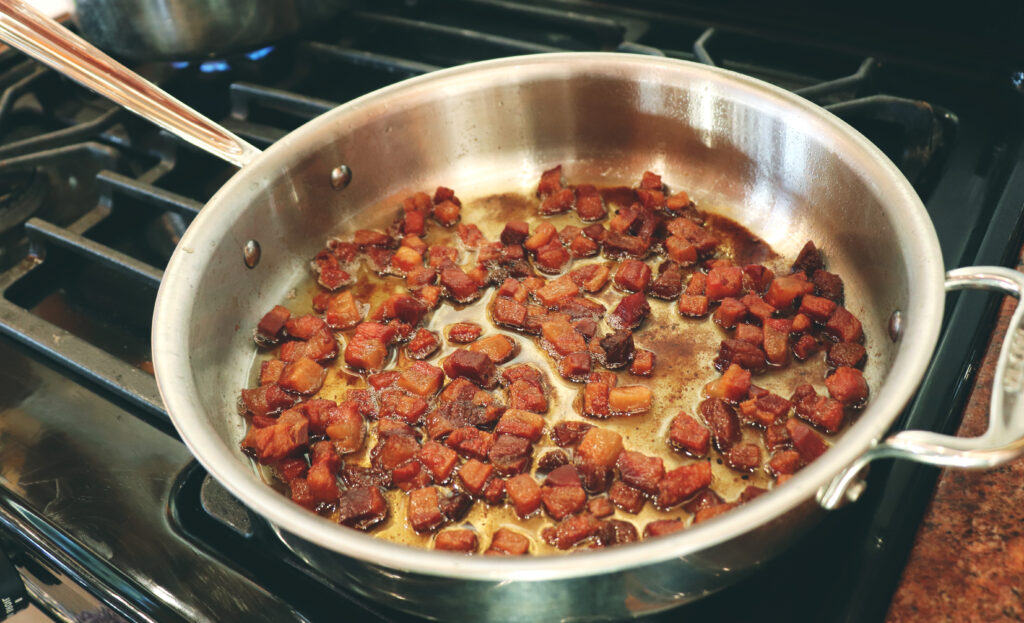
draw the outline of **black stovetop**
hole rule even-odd
[[[278,620],[407,619],[328,582],[279,545],[265,524],[236,503],[194,463],[170,427],[149,371],[149,319],[162,268],[183,228],[233,170],[12,51],[0,56],[0,332],[0,486],[0,540],[15,557],[37,603],[56,591],[57,577],[85,586],[96,601],[63,606],[83,618],[119,615],[132,620],[236,621],[245,615]],[[936,227],[946,267],[1011,263],[1021,245],[1024,157],[1021,151],[1024,77],[983,48],[951,60],[948,49],[930,50],[940,29],[915,34],[920,47],[895,44],[885,28],[869,38],[827,29],[813,21],[778,23],[779,15],[731,14],[724,9],[654,2],[625,6],[568,0],[515,3],[498,0],[397,3],[352,12],[312,33],[228,59],[141,66],[139,70],[257,146],[268,145],[311,118],[370,90],[441,67],[506,55],[567,50],[601,50],[663,55],[714,64],[778,84],[821,104],[868,136],[897,164],[921,196]],[[871,472],[867,492],[856,505],[832,513],[794,548],[733,588],[654,619],[705,615],[724,620],[878,620],[884,615],[934,483],[934,469],[881,462]],[[945,334],[919,394],[896,426],[954,431],[986,341],[998,301],[971,295],[949,298]]]

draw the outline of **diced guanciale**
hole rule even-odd
[[[518,344],[510,337],[503,335],[494,335],[482,339],[470,345],[467,349],[472,352],[479,352],[484,354],[495,364],[506,362],[515,357],[519,350]]]
[[[526,517],[530,515],[540,507],[542,500],[540,486],[534,478],[528,474],[519,474],[507,480],[505,485],[507,494],[517,514],[521,517]]]
[[[659,507],[666,509],[685,501],[703,489],[710,486],[712,478],[710,462],[706,461],[700,461],[682,466],[669,471],[665,475],[659,482],[656,502]]]
[[[790,436],[793,445],[804,461],[809,463],[822,454],[828,447],[824,440],[810,427],[796,419],[792,418],[786,421],[786,429]]]
[[[457,350],[444,360],[443,367],[446,375],[450,378],[455,379],[460,377],[465,378],[482,387],[488,388],[494,386],[496,371],[494,363],[486,354],[467,350]]]
[[[669,443],[672,447],[698,458],[705,456],[709,452],[711,434],[709,430],[698,422],[691,416],[681,412],[671,422],[669,433]]]
[[[651,309],[643,291],[639,291],[635,293],[622,298],[608,317],[608,324],[616,329],[634,329],[640,325],[646,316],[650,313]]]
[[[261,428],[252,427],[241,444],[242,448],[252,451],[261,463],[272,463],[287,458],[306,446],[309,440],[308,431],[308,420],[302,413],[293,409],[284,412],[272,425]]]
[[[705,392],[708,396],[734,403],[738,403],[746,398],[751,386],[751,373],[733,362],[726,370],[720,378],[708,384],[705,388]]]
[[[866,349],[860,344],[845,342],[839,342],[832,345],[828,351],[827,362],[834,367],[845,367],[858,368],[862,366],[866,358]]]
[[[613,414],[632,415],[645,412],[650,410],[652,399],[652,392],[648,387],[637,385],[610,388],[608,392],[608,407]]]
[[[656,494],[658,490],[658,485],[665,474],[664,461],[659,457],[648,456],[638,452],[625,450],[619,454],[616,464],[623,482],[650,495]]]
[[[712,438],[717,449],[722,452],[728,451],[741,437],[740,425],[738,417],[732,407],[720,399],[711,397],[700,403],[699,410],[704,420],[710,428]]]
[[[832,374],[825,379],[826,386],[831,396],[844,405],[849,406],[855,406],[864,402],[868,395],[868,386],[861,372],[853,367],[841,366]]]
[[[530,544],[528,538],[508,528],[499,528],[493,535],[490,547],[485,553],[491,555],[523,555],[528,553]]]
[[[434,548],[438,550],[453,551],[468,553],[472,553],[478,551],[478,542],[476,533],[468,529],[449,529],[438,533],[434,540]]]

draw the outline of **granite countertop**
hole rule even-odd
[[[1024,463],[1023,459],[989,471],[944,470],[917,535],[913,549],[886,617],[889,623],[917,621],[1024,621]],[[1008,298],[1000,310],[999,319],[976,379],[958,434],[963,437],[977,436],[985,431],[995,363],[1016,301]]]

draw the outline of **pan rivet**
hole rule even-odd
[[[330,180],[332,187],[336,190],[341,190],[347,187],[351,181],[352,175],[350,168],[346,165],[342,164],[331,171]]]
[[[259,263],[261,255],[261,248],[259,244],[256,240],[250,240],[245,243],[243,248],[244,262],[249,269],[254,268]]]
[[[898,340],[902,332],[902,315],[900,311],[896,310],[891,314],[888,325],[888,333],[890,338],[894,343]]]

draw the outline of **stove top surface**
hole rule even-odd
[[[334,586],[281,546],[265,523],[238,504],[196,465],[168,421],[151,375],[148,340],[153,301],[166,260],[190,220],[234,169],[182,143],[13,51],[0,53],[0,333],[0,541],[13,556],[34,600],[64,620],[209,621],[256,619],[326,621],[344,614],[364,620],[405,620],[409,618]],[[705,9],[646,2],[641,8],[565,0],[520,4],[495,0],[452,0],[355,11],[313,33],[228,59],[141,66],[139,71],[261,148],[312,118],[365,92],[441,67],[513,54],[569,50],[607,50],[660,55],[711,63],[773,82],[824,106],[868,136],[900,167],[924,201],[937,230],[946,267],[985,263],[1009,265],[1021,244],[1024,175],[1019,118],[1023,101],[1011,67],[979,72],[884,46],[742,22]],[[705,614],[736,621],[763,615],[767,603],[779,619],[862,621],[883,616],[936,476],[930,468],[880,464],[870,473],[868,491],[858,504],[831,514],[795,547],[736,586],[656,619]],[[954,430],[998,301],[966,296],[950,298],[945,333],[920,393],[896,426]]]

